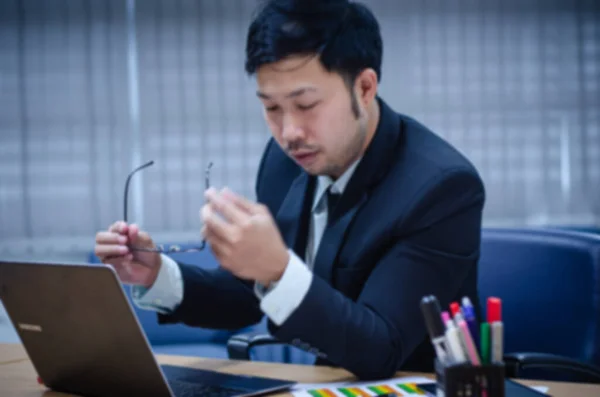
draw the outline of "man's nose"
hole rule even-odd
[[[304,134],[302,126],[297,121],[294,117],[286,116],[284,119],[282,134],[283,139],[288,142],[294,142],[300,140]]]

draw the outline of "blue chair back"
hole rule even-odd
[[[600,236],[566,230],[550,229],[483,229],[479,270],[479,289],[482,308],[485,314],[487,296],[499,296],[503,301],[503,316],[505,331],[505,353],[528,352],[552,353],[600,365]]]
[[[553,229],[568,230],[576,232],[587,233],[589,234],[600,235],[600,226],[586,225],[587,226],[581,225],[567,225],[565,226],[558,226],[552,227]]]
[[[235,332],[230,331],[216,330],[188,326],[183,324],[171,324],[159,325],[156,313],[146,310],[141,309],[134,304],[131,295],[131,287],[125,286],[124,290],[134,309],[136,315],[149,340],[150,344],[154,346],[159,345],[194,344],[195,343],[217,343],[225,345],[227,341]],[[200,252],[182,253],[174,253],[170,255],[174,260],[208,269],[217,267],[219,265],[209,249]],[[100,260],[91,252],[89,259],[89,263],[100,263]],[[190,245],[184,244],[179,244],[184,250]]]

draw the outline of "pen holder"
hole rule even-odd
[[[463,364],[442,365],[437,359],[435,365],[437,388],[437,397],[505,397],[505,368],[503,364],[489,364],[478,366],[472,365],[467,363]]]

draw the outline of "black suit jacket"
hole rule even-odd
[[[435,294],[445,308],[453,301],[468,295],[479,311],[476,285],[484,191],[482,182],[472,164],[449,144],[413,119],[397,114],[378,98],[381,108],[380,121],[373,139],[348,184],[323,235],[314,263],[314,277],[308,292],[299,306],[281,326],[269,323],[270,332],[282,342],[299,344],[320,355],[317,363],[344,367],[364,380],[391,376],[397,370],[432,370],[434,354],[418,304],[424,295]],[[160,323],[181,322],[194,326],[231,329],[250,325],[260,321],[263,316],[251,282],[241,280],[222,269],[209,271],[180,263],[184,284],[184,297],[181,305],[170,315],[159,315]],[[288,158],[274,141],[270,139],[261,161],[256,186],[257,199],[270,209],[285,241],[300,257],[304,259],[312,199],[316,181]]]

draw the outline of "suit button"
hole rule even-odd
[[[327,354],[323,353],[324,352],[320,352],[316,355],[320,358],[324,358],[323,359],[327,358]]]
[[[317,355],[321,352],[317,349],[315,348],[311,348],[307,351],[310,353],[316,355]]]

